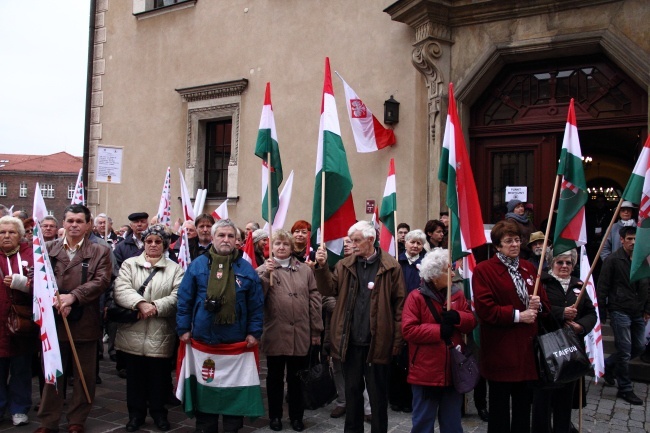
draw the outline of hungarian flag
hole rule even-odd
[[[450,211],[450,215],[452,250],[452,260],[455,261],[471,253],[471,249],[485,244],[486,240],[478,197],[461,125],[458,116],[453,90],[453,83],[449,83],[449,97],[448,112],[443,140],[442,152],[438,175],[438,179],[447,185],[446,203]]]
[[[194,221],[195,217],[194,209],[193,208],[188,190],[181,169],[179,168],[180,181],[181,193],[181,197],[183,212],[184,221]]]
[[[248,348],[244,342],[230,344],[206,345],[192,339],[190,344],[181,344],[178,351],[177,368],[177,385],[175,396],[183,402],[184,412],[192,418],[196,411],[207,413],[249,417],[256,418],[265,415],[260,386],[258,345]]]
[[[242,249],[243,254],[242,258],[248,262],[254,269],[261,265],[256,262],[256,258],[254,245],[253,240],[253,233],[251,230],[247,235],[245,243]]]
[[[177,259],[177,263],[184,269],[182,270],[187,270],[191,262],[191,257],[189,249],[189,243],[186,230],[181,225],[180,234],[181,239]]]
[[[279,196],[279,203],[278,210],[275,216],[272,228],[274,231],[283,228],[286,218],[291,200],[294,173],[293,169],[285,182],[281,192]],[[268,232],[268,221],[263,228],[264,231]]]
[[[223,203],[212,212],[212,216],[214,217],[216,221],[223,219],[228,219],[228,212],[227,205],[228,199],[225,199]]]
[[[170,179],[170,167],[168,167],[165,178],[162,192],[159,205],[157,216],[158,223],[169,227],[171,220],[171,202]]]
[[[353,90],[345,81],[338,72],[335,72],[343,82],[346,100],[346,105],[357,150],[360,153],[364,153],[373,152],[378,150],[395,144],[396,140],[393,130],[383,127],[382,125]]]
[[[33,283],[34,288],[33,305],[33,321],[40,326],[40,339],[42,347],[42,358],[45,382],[55,385],[57,377],[61,376],[63,372],[59,343],[55,321],[53,306],[56,301],[56,293],[58,289],[44,239],[39,224],[48,213],[38,183],[36,183],[35,195],[33,209],[34,228],[33,245],[34,270]]]
[[[636,241],[632,258],[630,281],[635,281],[645,278],[650,277],[650,263],[649,259],[650,253],[650,148],[650,135],[646,141],[622,196],[623,199],[639,205],[639,212],[637,224]]]
[[[270,83],[267,82],[264,102],[255,150],[255,155],[262,159],[262,218],[272,224],[279,206],[279,187],[283,179],[282,165],[280,155],[274,118],[271,101]],[[272,214],[269,218],[269,199]]]
[[[382,224],[380,235],[380,248],[396,258],[395,243],[396,228],[395,213],[397,209],[396,198],[396,184],[394,160],[395,159],[391,158],[389,168],[388,175],[384,191],[379,217]]]
[[[352,181],[347,161],[346,153],[341,138],[340,128],[332,84],[329,58],[325,58],[325,76],[321,108],[315,176],[315,183],[312,222],[312,245],[317,245],[321,243],[321,232],[328,251],[328,262],[332,266],[343,257],[343,240],[351,226],[356,223],[356,219],[352,197]],[[322,197],[322,189],[323,173],[325,178],[325,186],[324,197]],[[321,210],[324,206],[324,221],[321,221]]]
[[[562,177],[553,247],[554,253],[556,255],[586,244],[587,240],[585,216],[585,205],[588,200],[588,195],[586,181],[584,173],[582,156],[576,121],[573,97],[570,102],[569,109],[557,175]]]
[[[591,332],[584,338],[586,353],[594,370],[595,375],[593,380],[597,383],[599,378],[604,376],[605,369],[604,364],[603,346],[602,337],[602,331],[597,298],[594,285],[593,276],[590,276],[589,281],[586,282],[586,292],[591,300],[595,308],[597,320],[595,325]],[[591,266],[584,245],[580,248],[580,279],[584,281]]]
[[[72,205],[78,204],[85,205],[85,201],[83,181],[83,167],[79,172],[76,184],[75,189],[71,202]]]

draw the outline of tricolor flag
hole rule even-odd
[[[177,259],[178,264],[184,269],[182,270],[187,270],[191,262],[191,257],[189,249],[189,243],[186,230],[181,225],[180,234],[180,244]]]
[[[473,254],[470,254],[462,258],[462,273],[464,293],[467,300],[470,304],[471,310],[475,312],[474,303],[474,298],[472,284],[472,279],[475,267],[476,267],[476,260]],[[474,340],[480,348],[480,324],[472,331]]]
[[[168,167],[165,178],[161,196],[157,215],[157,219],[158,223],[169,227],[171,222],[171,202],[170,179],[170,167]]]
[[[630,281],[635,281],[645,278],[650,277],[650,217],[650,176],[650,135],[646,141],[621,198],[640,205],[637,224],[636,241],[632,258]]]
[[[34,267],[33,286],[34,284],[33,313],[34,322],[40,326],[40,337],[42,348],[42,359],[45,379],[46,383],[56,384],[57,377],[61,376],[63,370],[54,314],[53,306],[56,299],[55,295],[58,289],[44,239],[40,227],[40,223],[47,214],[47,210],[37,182],[35,193],[33,212],[34,226],[33,247]]]
[[[212,346],[203,344],[192,339],[190,344],[181,343],[178,353],[177,368],[177,385],[175,396],[182,401],[185,413],[192,418],[196,411],[211,413],[244,416],[255,418],[265,415],[261,392],[259,373],[258,345],[248,348],[246,342],[222,344]]]
[[[72,205],[79,204],[85,205],[85,199],[83,181],[83,167],[79,172],[76,184],[75,189],[71,202]]]
[[[346,100],[346,105],[357,150],[360,153],[364,153],[373,152],[378,150],[395,144],[396,140],[393,130],[383,127],[382,125],[349,85],[345,81],[338,72],[335,72],[343,82]]]
[[[223,219],[228,219],[228,212],[227,205],[228,199],[227,199],[212,212],[212,216],[214,217],[216,222],[217,221]]]
[[[329,250],[328,257],[329,264],[333,265],[343,257],[343,240],[351,226],[357,222],[351,193],[353,185],[341,136],[340,128],[332,84],[329,58],[325,58],[325,74],[321,108],[315,176],[315,180],[312,222],[312,245],[319,245],[324,237],[325,246]],[[322,190],[323,172],[325,179],[325,192],[322,198]],[[321,222],[321,211],[323,207],[324,218]]]
[[[195,217],[194,211],[188,190],[182,172],[179,167],[180,182],[181,192],[181,197],[183,212],[184,222],[189,220],[194,221]]]
[[[439,180],[447,184],[447,192],[446,203],[450,211],[450,215],[452,251],[452,262],[471,253],[471,249],[483,245],[486,241],[479,201],[461,125],[458,116],[453,90],[453,84],[449,83],[449,97],[448,112],[443,140],[442,152],[438,175]]]
[[[282,167],[275,124],[271,100],[270,83],[267,83],[264,102],[255,150],[255,155],[262,159],[262,218],[272,224],[278,210],[279,202],[279,187],[283,179]],[[269,199],[272,215],[269,216]]]
[[[586,292],[594,305],[596,312],[597,320],[595,325],[591,332],[584,337],[585,349],[595,373],[594,381],[598,383],[598,378],[603,377],[605,372],[604,361],[601,323],[599,315],[598,303],[593,280],[593,276],[590,276],[589,281],[585,282],[586,286]],[[591,266],[584,245],[580,248],[580,278],[584,281]]]
[[[562,176],[553,246],[553,251],[556,255],[586,244],[587,240],[585,216],[585,205],[588,199],[587,187],[584,173],[582,156],[575,114],[573,97],[570,102],[559,165],[557,174]]]
[[[242,249],[242,254],[243,252],[242,258],[248,262],[255,269],[262,264],[257,263],[256,259],[255,250],[253,239],[253,233],[251,230],[247,235],[245,243]]]
[[[396,257],[395,242],[396,230],[395,211],[397,210],[396,197],[396,184],[394,160],[395,159],[391,158],[389,168],[388,175],[384,191],[379,217],[382,223],[380,238],[380,245],[381,249],[387,252],[394,257]]]

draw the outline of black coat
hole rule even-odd
[[[630,282],[631,259],[622,247],[610,255],[604,260],[598,281],[597,288],[599,309],[601,314],[601,319],[604,321],[606,317],[606,311],[619,311],[634,316],[639,316],[645,313],[650,314],[650,303],[648,299],[649,278],[645,278],[634,282]]]
[[[576,301],[582,285],[581,281],[575,277],[571,277],[567,292],[565,293],[561,284],[556,278],[547,273],[543,273],[541,282],[546,287],[546,291],[551,308],[551,313],[555,321],[551,319],[544,322],[554,329],[559,325],[564,326],[565,322],[564,315],[564,311],[566,307],[574,305]],[[578,307],[578,313],[574,322],[578,323],[584,328],[584,332],[581,336],[588,334],[593,329],[596,324],[597,318],[595,308],[589,296],[585,292]]]

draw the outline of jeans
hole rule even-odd
[[[425,392],[428,387],[417,385],[411,385],[413,397],[412,404],[413,411],[412,416],[412,428],[411,433],[426,433],[433,432],[435,427],[435,421],[437,416],[440,426],[440,433],[463,433],[463,429],[461,423],[461,411],[462,395],[457,392],[452,386],[444,387],[436,387],[438,392],[435,396],[425,396]]]
[[[617,379],[618,389],[621,392],[627,392],[632,391],[632,384],[629,372],[629,364],[630,360],[640,355],[645,349],[645,321],[641,312],[638,316],[634,316],[618,311],[610,311],[609,313],[611,326],[614,334],[615,346],[617,351],[605,360],[606,369],[613,369]]]
[[[20,414],[27,414],[30,408],[32,402],[31,395],[31,360],[32,354],[28,353],[11,357],[4,357],[0,358],[0,413],[3,413],[8,406],[11,415]]]

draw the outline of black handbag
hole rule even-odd
[[[115,301],[112,295],[107,305],[107,317],[109,321],[116,323],[133,323],[137,322],[138,310],[133,310],[119,306]],[[154,268],[151,273],[138,290],[138,294],[142,296],[148,284],[154,276],[161,268]]]
[[[588,373],[592,367],[590,362],[578,338],[571,328],[561,327],[555,331],[545,333],[536,337],[534,344],[539,377],[542,386],[549,386],[565,384],[576,380]]]
[[[463,394],[469,392],[475,388],[480,378],[480,373],[478,363],[476,359],[470,350],[466,348],[464,352],[453,347],[450,339],[446,341],[451,361],[452,381],[455,389],[458,393]],[[422,295],[429,309],[437,322],[442,324],[442,318],[434,307],[430,298]]]
[[[312,351],[314,346],[310,346],[309,355],[309,369],[299,371],[297,374],[300,381],[304,408],[312,410],[319,408],[328,404],[336,398],[336,388],[334,382],[332,373],[329,367],[329,362],[321,356],[320,349],[315,353]]]

